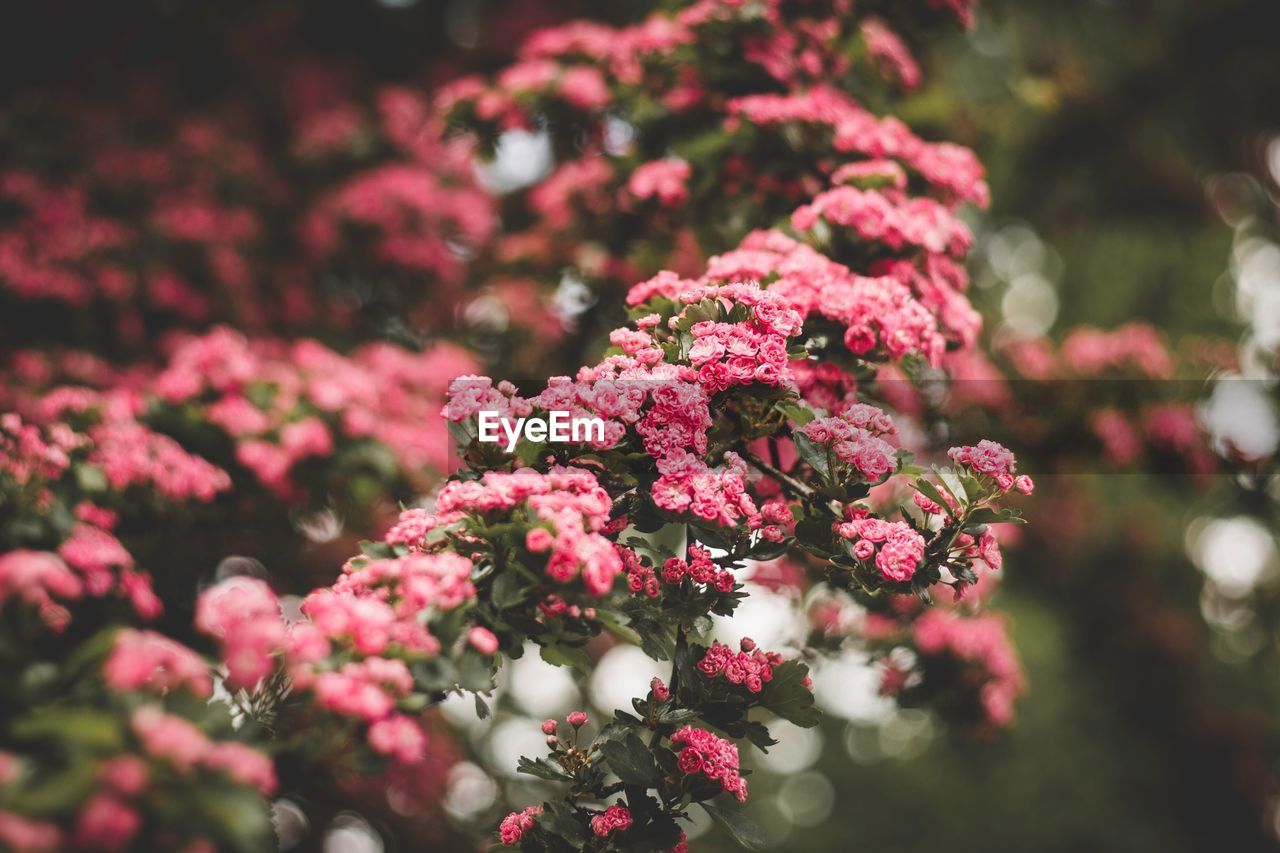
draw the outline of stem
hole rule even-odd
[[[761,472],[775,479],[802,497],[811,498],[816,494],[813,488],[799,481],[750,452],[744,449],[742,455]]]
[[[679,660],[681,655],[687,648],[687,628],[683,625],[678,625],[677,631],[676,645],[672,660],[672,667],[667,686],[673,697],[677,697],[679,682]],[[656,748],[662,736],[660,728],[655,728],[649,743],[650,749]]]

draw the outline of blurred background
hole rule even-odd
[[[1274,468],[1069,466],[1031,459],[1039,484],[1024,537],[1010,547],[998,603],[1009,614],[1030,687],[1011,729],[983,739],[948,730],[923,711],[900,710],[877,694],[878,675],[857,662],[833,663],[815,673],[824,726],[785,730],[770,756],[751,755],[753,800],[771,849],[818,851],[1241,851],[1277,849],[1280,835],[1280,580]],[[1197,398],[1214,399],[1212,378],[1243,377],[1257,401],[1251,460],[1275,454],[1274,391],[1257,351],[1274,352],[1280,315],[1280,242],[1274,213],[1280,169],[1280,5],[1270,0],[988,0],[970,31],[933,38],[919,54],[926,82],[894,111],[923,135],[973,146],[988,170],[994,204],[972,220],[980,241],[970,267],[990,338],[1043,335],[1058,342],[1079,326],[1115,327],[1136,319],[1155,327]],[[147,198],[119,198],[120,209],[151,217],[160,201],[226,178],[214,165],[240,162],[237,181],[219,192],[261,216],[249,249],[200,260],[233,271],[238,262],[279,271],[230,315],[242,328],[278,331],[295,323],[334,345],[369,337],[420,343],[394,298],[373,305],[374,329],[317,332],[289,308],[291,288],[325,287],[368,309],[360,294],[403,273],[366,263],[357,252],[295,258],[289,237],[353,175],[388,156],[374,136],[336,156],[322,155],[326,130],[373,112],[389,85],[427,94],[461,73],[493,71],[509,61],[523,33],[577,16],[636,21],[651,4],[573,0],[346,0],[201,4],[156,0],[101,4],[53,0],[10,6],[0,31],[0,167],[36,169],[50,181],[128,168],[146,172],[148,147],[186,140],[189,171],[154,174]],[[333,851],[462,849],[514,805],[536,800],[536,783],[513,776],[516,756],[541,748],[535,721],[586,704],[602,713],[627,702],[654,674],[635,648],[604,649],[596,675],[584,680],[529,655],[505,670],[496,716],[480,722],[469,702],[445,706],[436,773],[426,803],[335,816],[319,837]],[[37,312],[8,290],[0,298],[5,349],[62,342],[128,359],[154,339],[147,314],[131,335],[101,316],[70,325],[59,311]],[[442,296],[426,305],[449,334],[530,374],[552,372],[520,358],[519,335],[493,319],[490,303],[452,297],[448,270],[431,269]],[[772,649],[804,635],[803,603],[762,580],[734,629]],[[599,344],[593,324],[558,322],[581,311],[582,294],[562,285],[549,320],[559,352],[584,352]],[[545,169],[539,147],[515,139],[484,176],[495,193]],[[283,845],[302,837],[303,810],[285,801],[276,810]],[[309,546],[313,565],[337,565],[350,544],[316,536]],[[181,313],[186,294],[161,282],[152,290]],[[704,826],[699,850],[733,849]],[[1236,424],[1217,424],[1204,404],[1209,443]],[[208,226],[234,243],[235,217]]]

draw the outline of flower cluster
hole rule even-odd
[[[1015,699],[1025,688],[1025,682],[1019,662],[1008,638],[1003,621],[997,616],[991,615],[966,618],[946,611],[935,610],[925,612],[914,622],[912,630],[915,649],[926,658],[951,657],[976,670],[972,681],[980,685],[978,696],[987,724],[997,727],[1008,725],[1013,716]]]
[[[218,639],[229,686],[252,690],[280,667],[293,688],[313,706],[340,719],[356,719],[367,726],[366,741],[375,753],[390,756],[405,765],[422,761],[428,739],[420,723],[400,711],[400,704],[418,689],[406,662],[436,656],[442,645],[424,624],[430,614],[455,609],[475,595],[468,580],[471,564],[462,556],[413,554],[402,558],[351,561],[333,587],[314,591],[301,604],[306,619],[287,626],[275,595],[264,582],[250,578],[233,578],[203,593],[197,605],[197,628]]]
[[[5,148],[42,152],[14,157],[0,177],[3,235],[0,239],[0,292],[22,304],[21,311],[59,309],[68,320],[98,310],[112,339],[135,350],[146,349],[156,325],[196,328],[222,321],[244,326],[352,328],[352,314],[340,289],[331,300],[312,280],[332,271],[361,271],[363,281],[379,281],[374,301],[396,297],[400,305],[421,306],[426,289],[399,286],[397,276],[429,274],[438,285],[458,284],[466,268],[458,249],[486,243],[497,226],[493,198],[478,186],[470,167],[470,146],[461,140],[443,140],[443,125],[420,94],[399,87],[382,87],[365,106],[335,78],[318,74],[316,67],[283,65],[270,73],[285,84],[280,96],[290,106],[288,120],[239,92],[215,101],[200,113],[181,110],[157,123],[157,98],[177,97],[159,81],[120,87],[110,99],[74,97],[17,98],[3,110]],[[438,311],[417,310],[417,318],[438,319]]]
[[[838,417],[815,418],[803,427],[803,434],[816,444],[830,447],[837,460],[856,469],[861,478],[869,483],[879,482],[897,469],[896,448],[886,438],[897,439],[897,429],[888,415],[876,407],[862,403],[856,403],[842,409]]]
[[[595,835],[602,838],[607,837],[616,832],[626,831],[632,825],[633,821],[630,811],[622,805],[613,805],[591,818],[590,825],[592,830]]]
[[[445,430],[435,417],[450,377],[473,367],[470,357],[446,344],[415,353],[387,344],[369,344],[344,357],[315,341],[301,340],[286,344],[270,340],[253,340],[224,327],[204,335],[186,338],[176,346],[164,370],[153,381],[154,394],[170,406],[196,406],[196,413],[204,422],[215,424],[236,441],[236,460],[254,473],[265,486],[286,496],[296,496],[299,487],[292,469],[307,458],[331,458],[339,447],[373,440],[387,447],[406,476],[418,477],[424,469],[445,470]]]
[[[873,565],[885,581],[899,583],[911,580],[925,555],[925,541],[922,535],[904,521],[891,522],[869,516],[865,508],[854,506],[847,509],[847,519],[837,525],[837,534],[849,542],[849,550],[854,558],[866,564]]]
[[[845,346],[855,355],[871,358],[879,354],[895,361],[916,352],[932,363],[938,362],[947,344],[940,325],[962,342],[972,343],[977,321],[967,313],[950,310],[958,294],[950,284],[933,284],[914,293],[911,287],[923,279],[909,267],[889,267],[875,275],[862,275],[777,231],[759,231],[748,235],[737,250],[710,259],[707,277],[714,279],[733,277],[771,279],[770,290],[782,294],[805,319],[821,318],[840,325]]]
[[[239,577],[230,579],[202,594],[197,601],[195,625],[198,630],[218,640],[222,650],[221,658],[226,667],[226,681],[229,686],[251,689],[270,673],[274,667],[273,656],[285,640],[285,626],[281,620],[278,602],[266,583],[255,578]]]
[[[443,518],[459,520],[464,514],[488,515],[498,512],[517,512],[531,525],[523,543],[531,554],[547,554],[544,573],[553,580],[564,585],[579,577],[592,595],[604,595],[612,588],[615,577],[624,570],[611,542],[598,532],[608,523],[613,503],[593,474],[585,469],[555,466],[545,473],[526,468],[510,473],[489,471],[479,480],[449,482],[437,497],[436,508]]]
[[[1013,453],[998,443],[988,440],[984,440],[975,446],[952,447],[948,452],[950,458],[980,474],[991,478],[1003,493],[1013,489],[1024,494],[1031,494],[1035,486],[1030,477],[1024,475],[1016,476],[1016,461]]]
[[[190,773],[198,768],[224,772],[240,783],[254,787],[266,795],[274,794],[277,782],[273,765],[265,755],[245,744],[232,741],[212,742],[198,727],[183,717],[167,713],[154,705],[144,705],[134,712],[131,718],[131,728],[147,757],[165,762],[181,774]]]
[[[129,627],[115,633],[104,667],[104,704],[128,710],[119,738],[165,776],[275,793],[275,768],[261,752],[217,737],[203,701],[216,673],[247,737],[299,730],[334,767],[426,769],[428,708],[452,693],[473,692],[482,714],[501,658],[534,643],[548,662],[587,665],[605,631],[672,662],[672,674],[585,738],[586,713],[570,713],[571,737],[544,723],[550,757],[521,760],[519,769],[566,790],[501,822],[502,843],[540,852],[575,847],[687,850],[679,824],[689,806],[747,794],[735,738],[772,743],[757,711],[806,727],[819,722],[805,663],[754,648],[694,645],[710,616],[730,616],[748,591],[736,574],[754,563],[807,553],[821,583],[842,592],[915,593],[976,583],[973,562],[1000,565],[992,524],[1017,518],[992,503],[1018,485],[1013,458],[980,442],[916,485],[916,509],[873,504],[867,492],[905,468],[897,429],[864,376],[952,365],[946,353],[972,351],[980,327],[961,262],[973,241],[956,208],[987,201],[981,166],[965,148],[925,141],[842,92],[867,74],[911,87],[920,73],[897,33],[846,0],[825,4],[702,0],[624,28],[577,23],[537,33],[493,82],[459,80],[432,105],[402,90],[381,90],[371,116],[312,80],[289,116],[288,150],[306,172],[346,162],[339,181],[314,181],[286,214],[267,201],[276,171],[255,143],[185,125],[180,132],[199,177],[113,145],[102,171],[141,197],[127,229],[100,207],[93,177],[57,196],[64,178],[3,177],[18,227],[0,243],[0,287],[25,299],[45,274],[53,297],[76,308],[105,300],[119,309],[115,337],[139,344],[159,325],[204,331],[163,336],[161,360],[121,369],[82,355],[28,360],[0,397],[34,422],[0,421],[0,500],[36,526],[0,526],[0,599],[58,628],[81,597],[128,596],[138,616],[156,609],[132,555],[179,500],[198,518],[297,520],[320,540],[338,536],[306,518],[387,504],[450,466],[446,433],[456,439],[464,467],[344,566],[339,577],[284,608],[272,588],[298,589],[297,578],[233,576],[205,589],[196,604],[196,627],[220,653],[212,670],[176,641]],[[475,376],[477,361],[444,343],[415,351],[380,342],[340,352],[309,338],[272,338],[255,331],[280,314],[326,341],[367,339],[354,309],[384,337],[419,340],[458,315],[469,332],[520,327],[542,302],[511,284],[554,277],[616,304],[608,288],[648,278],[629,292],[630,323],[607,334],[612,350],[527,397],[513,384]],[[471,180],[471,149],[490,150],[506,130],[545,127],[554,161],[546,179],[506,197],[498,239],[494,202]],[[121,846],[161,847],[126,791],[151,789],[126,762],[103,776],[114,788],[58,815],[59,822]],[[523,439],[506,451],[479,440],[478,418],[491,410],[507,421],[566,412],[605,419],[605,436],[564,443]],[[948,638],[915,638],[921,656],[977,658]],[[306,282],[321,269],[346,300],[311,299]],[[290,247],[267,275],[250,261],[276,244]],[[0,813],[0,833],[45,833]],[[497,274],[483,291],[467,291],[470,259],[479,275]],[[151,548],[184,552],[188,527]],[[440,140],[445,125],[469,125],[474,137]],[[226,159],[226,195],[207,167]],[[500,360],[506,351],[476,334],[471,341]],[[191,579],[156,572],[177,589]]]
[[[784,659],[779,653],[762,651],[749,637],[741,641],[741,651],[735,653],[728,646],[714,641],[696,667],[699,672],[709,678],[723,677],[731,684],[744,686],[752,693],[760,693],[765,683],[773,679],[773,667],[783,663]]]
[[[639,200],[654,198],[667,208],[681,205],[688,200],[689,194],[687,184],[691,174],[689,163],[677,158],[649,162],[640,166],[633,172],[628,185],[629,192]]]
[[[152,631],[124,629],[117,636],[111,653],[103,666],[103,675],[109,687],[118,692],[133,692],[144,688],[160,694],[183,687],[202,699],[211,695],[213,683],[206,662],[192,650],[165,636]]]
[[[670,740],[673,746],[681,747],[677,759],[677,768],[686,775],[700,775],[719,783],[725,792],[733,795],[740,802],[745,802],[747,795],[747,782],[739,775],[739,757],[736,745],[706,730],[685,726],[671,735]]]
[[[540,806],[530,806],[519,812],[514,812],[506,816],[502,821],[499,828],[499,834],[502,844],[512,846],[518,844],[526,833],[530,831],[537,823],[537,818],[542,815],[544,809]]]

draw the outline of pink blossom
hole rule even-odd
[[[277,791],[277,781],[274,765],[267,756],[247,744],[234,741],[214,743],[203,758],[203,767],[224,771],[237,782],[243,785],[254,788],[269,798]]]
[[[147,763],[136,755],[124,754],[108,760],[99,767],[98,776],[105,784],[124,797],[131,797],[137,795],[147,783],[150,774]]]
[[[611,805],[603,812],[592,817],[590,823],[593,833],[599,837],[606,837],[615,832],[625,831],[632,825],[633,820],[629,810],[621,805]]]
[[[398,761],[405,764],[413,764],[421,761],[424,755],[427,742],[426,736],[419,725],[411,719],[402,715],[394,715],[373,723],[370,727],[368,736],[369,742],[376,752],[394,757]]]
[[[79,847],[109,850],[123,849],[133,840],[141,827],[141,817],[135,809],[112,795],[100,793],[91,798],[80,813],[76,823],[75,842]]]
[[[205,759],[211,746],[204,734],[188,720],[165,713],[155,706],[148,705],[140,708],[132,714],[131,725],[145,752],[150,756],[166,760],[181,772],[188,772]]]
[[[163,635],[150,631],[123,629],[117,634],[113,648],[104,665],[103,675],[109,687],[121,693],[145,688],[160,694],[184,686],[198,697],[206,698],[212,693],[212,679],[204,662],[195,652]]]
[[[678,158],[670,158],[642,164],[633,171],[628,184],[628,188],[632,195],[641,200],[655,198],[665,207],[676,207],[686,202],[689,195],[687,184],[691,174],[691,169],[688,163]]]
[[[473,626],[467,634],[467,640],[470,645],[482,654],[487,655],[496,654],[499,648],[499,641],[496,635],[488,629],[481,626]]]
[[[520,812],[512,812],[502,820],[499,831],[502,844],[512,846],[520,842],[524,835],[534,828],[537,822],[536,818],[543,813],[543,806],[531,806]]]

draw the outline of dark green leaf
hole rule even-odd
[[[768,682],[760,695],[761,705],[780,717],[804,728],[816,726],[822,717],[814,704],[813,692],[803,683],[809,672],[805,664],[793,660],[774,667],[772,680]]]
[[[657,784],[659,777],[659,769],[650,750],[634,732],[630,732],[621,740],[610,740],[603,743],[602,750],[610,768],[623,783],[648,787]]]
[[[710,802],[699,803],[710,817],[727,832],[734,841],[747,850],[758,851],[763,848],[764,841],[759,827],[753,822],[740,812],[723,807]]]

